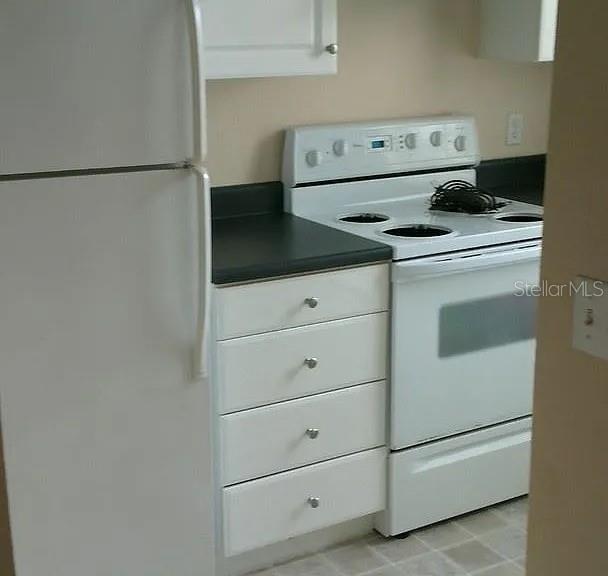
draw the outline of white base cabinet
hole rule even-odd
[[[204,14],[206,57],[206,72],[208,78],[231,78],[333,74],[337,73],[337,0],[204,0]]]
[[[360,267],[220,288],[216,292],[216,328],[215,381],[218,410],[221,497],[225,556],[230,556],[383,510],[386,502],[387,451],[386,444],[389,277],[389,264],[375,264]]]
[[[481,0],[481,17],[480,56],[486,58],[531,62],[554,61],[558,12],[558,0]]]

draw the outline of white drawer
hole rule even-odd
[[[386,498],[386,449],[380,448],[230,487],[223,490],[223,509],[225,554],[230,556],[348,520],[376,512],[384,509]],[[314,509],[309,502],[309,498],[319,498],[319,505]]]
[[[389,286],[389,265],[383,264],[336,271],[217,289],[216,298],[217,322],[217,336],[220,340],[310,324],[388,310]],[[317,304],[307,303],[307,299],[316,299]]]
[[[528,493],[531,437],[531,417],[405,450],[391,453],[389,460],[389,509],[377,519],[377,529],[387,536],[406,532]]]
[[[377,382],[229,415],[221,417],[221,429],[223,484],[227,485],[380,446],[385,444],[386,382]]]
[[[385,378],[387,367],[388,313],[374,314],[219,342],[217,346],[217,368],[216,379],[221,413],[227,413]],[[307,366],[305,359],[316,359],[316,365]]]

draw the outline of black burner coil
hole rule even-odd
[[[472,214],[483,214],[496,212],[500,208],[504,207],[507,203],[498,201],[494,195],[487,191],[462,180],[451,180],[437,187],[436,191],[431,198],[431,203],[430,210],[436,210]]]

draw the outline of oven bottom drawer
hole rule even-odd
[[[392,536],[428,525],[528,493],[531,437],[531,417],[479,431],[390,454],[389,459],[389,496],[387,510],[377,517],[377,529],[386,536]]]
[[[386,448],[379,448],[230,487],[223,490],[224,542],[226,556],[232,556],[253,549],[382,510],[386,502]]]

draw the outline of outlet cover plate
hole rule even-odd
[[[523,114],[519,113],[512,113],[508,115],[506,141],[507,145],[521,145],[523,140],[524,118]]]

